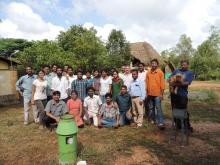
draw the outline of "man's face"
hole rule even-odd
[[[91,75],[88,71],[86,74],[87,79],[90,79],[91,77]]]
[[[72,76],[73,75],[73,71],[70,67],[67,72],[69,76]]]
[[[97,77],[99,75],[98,71],[95,71],[94,73],[94,77]]]
[[[80,79],[82,79],[82,73],[80,72],[77,73],[77,78]]]
[[[64,67],[64,71],[67,72],[68,70],[68,66],[66,64]]]
[[[122,93],[120,94],[126,94],[127,93],[127,89],[123,87],[122,87],[120,92]]]
[[[144,66],[141,64],[139,64],[138,69],[139,67],[139,71],[144,71]]]
[[[189,64],[186,63],[188,62],[183,62],[182,61],[181,66],[183,70],[188,70]]]
[[[138,73],[135,71],[133,71],[132,74],[133,79],[136,80],[138,77]]]
[[[60,97],[60,95],[56,94],[57,95],[53,95],[53,99],[56,101],[59,101]]]
[[[32,73],[32,68],[31,67],[27,67],[26,69],[26,73],[29,75],[33,74]]]
[[[49,67],[44,67],[43,70],[46,75],[49,73]]]
[[[151,64],[151,66],[153,70],[157,69],[158,65],[156,61],[152,61]]]
[[[126,66],[128,67],[125,67],[125,73],[128,74],[130,73],[130,67]]]
[[[91,89],[88,90],[88,94],[91,98],[94,94],[94,91]]]
[[[57,74],[58,76],[62,76],[62,69],[60,68],[57,69]]]
[[[57,71],[57,66],[55,64],[52,68],[52,71],[55,72]]]
[[[113,100],[112,99],[111,97],[107,97],[106,100],[107,103],[109,103]]]

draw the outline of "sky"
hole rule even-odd
[[[0,37],[7,38],[22,38],[30,40],[40,40],[44,39],[55,40],[60,31],[66,31],[71,25],[80,24],[87,28],[94,27],[97,31],[97,36],[101,38],[105,43],[111,30],[114,29],[122,30],[129,42],[141,42],[145,41],[150,43],[158,52],[175,46],[181,34],[185,34],[190,37],[191,37],[194,47],[200,44],[206,39],[209,34],[210,27],[213,26],[220,28],[220,0],[134,0],[51,0],[17,0],[13,1],[5,0],[0,0]]]

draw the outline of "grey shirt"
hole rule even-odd
[[[68,112],[67,107],[65,102],[61,100],[60,99],[58,103],[56,103],[53,99],[49,101],[46,106],[45,110],[46,112],[50,112],[53,116],[58,117],[62,116],[63,115]]]

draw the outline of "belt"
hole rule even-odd
[[[134,99],[139,97],[141,96],[133,96],[130,98]]]

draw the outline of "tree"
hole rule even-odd
[[[80,25],[75,25],[70,27],[70,29],[65,32],[61,32],[58,37],[58,43],[63,49],[63,50],[72,54],[76,60],[75,62],[77,66],[78,66],[85,70],[88,69],[92,69],[98,67],[104,67],[107,65],[106,60],[107,56],[106,55],[106,49],[104,45],[100,39],[96,36],[96,32],[94,28],[88,29],[84,28]]]
[[[108,53],[109,59],[112,67],[117,67],[115,68],[121,67],[122,64],[128,64],[130,63],[131,55],[130,51],[129,44],[121,30],[117,30],[113,29],[110,34],[108,38],[108,42],[107,42],[106,46]]]
[[[20,62],[25,66],[29,65],[38,70],[40,69],[42,65],[46,64],[51,65],[54,63],[59,64],[57,65],[63,66],[64,64],[68,64],[74,67],[75,66],[76,67],[75,63],[73,62],[76,61],[76,60],[73,55],[70,54],[63,51],[63,49],[59,47],[59,46],[56,42],[52,41],[45,40],[41,41],[35,41],[32,46],[24,49],[24,51],[20,52],[17,57]]]

